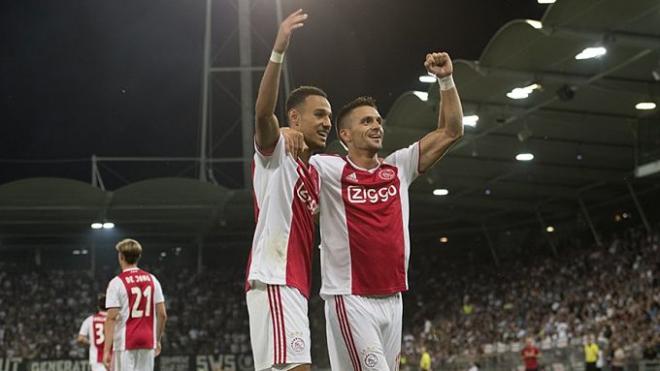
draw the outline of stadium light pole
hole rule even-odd
[[[207,165],[206,161],[207,151],[207,143],[208,121],[209,112],[208,103],[209,81],[211,77],[210,72],[210,59],[211,37],[211,20],[212,0],[206,0],[205,29],[203,59],[204,59],[203,64],[202,99],[202,112],[200,134],[199,180],[205,182],[207,178],[206,169]]]
[[[290,79],[286,59],[286,57],[282,66],[282,74],[284,85],[285,94],[284,95],[286,98],[291,90],[290,85]],[[277,25],[281,24],[283,20],[283,13],[281,0],[276,0],[276,9]]]
[[[255,71],[265,71],[265,66],[252,66],[252,26],[251,13],[256,1],[250,0],[240,0],[235,7],[238,19],[238,48],[239,62],[237,66],[218,66],[214,67],[212,21],[212,0],[206,0],[203,65],[202,78],[202,93],[200,129],[199,180],[204,181],[214,181],[212,165],[227,159],[213,159],[213,152],[215,148],[213,135],[210,134],[212,127],[214,100],[209,97],[215,83],[219,83],[214,77],[214,73],[238,73],[240,81],[240,95],[236,96],[230,94],[239,103],[240,111],[240,119],[235,121],[241,125],[231,125],[230,132],[236,127],[241,127],[242,156],[233,159],[228,162],[240,162],[242,166],[243,179],[245,188],[250,188],[252,183],[251,160],[253,156],[254,112],[253,75]],[[284,87],[288,90],[290,86],[286,64],[284,64]],[[277,0],[276,5],[276,11],[281,14],[281,6]]]
[[[240,72],[241,100],[241,111],[243,155],[243,159],[249,159],[253,156],[254,138],[254,118],[253,81],[252,77],[253,73],[250,69],[242,68]],[[243,0],[245,1],[238,1],[238,28],[239,50],[239,59],[241,67],[248,67],[252,66],[251,20],[250,21],[252,1]],[[244,161],[242,165],[243,169],[244,186],[249,189],[252,185],[251,165],[250,161]]]

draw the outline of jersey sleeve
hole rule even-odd
[[[119,278],[115,277],[114,279],[109,282],[108,288],[106,292],[106,308],[108,309],[117,308],[121,308],[121,300],[120,296],[121,296],[120,292],[121,288],[120,286],[122,285]]]
[[[92,316],[88,316],[83,322],[81,326],[79,331],[79,335],[84,336],[89,338],[90,329],[92,320]]]
[[[266,168],[274,168],[279,166],[286,156],[284,135],[280,135],[275,145],[271,152],[267,152],[263,150],[257,145],[256,141],[254,142],[255,152],[255,165]]]
[[[320,200],[320,192],[322,185],[324,181],[324,177],[328,177],[328,172],[327,161],[329,157],[328,155],[312,155],[309,160],[309,166],[311,178],[313,179],[314,185],[314,189],[317,195],[317,204],[315,210],[314,215],[320,214],[320,209],[322,206]]]
[[[397,167],[408,184],[411,184],[419,175],[419,157],[420,153],[419,142],[416,142],[405,148],[399,149],[388,156],[383,162],[393,165]]]
[[[315,179],[318,181],[319,187],[323,177],[327,175],[327,171],[326,162],[330,155],[312,155],[309,160],[309,166],[314,169],[315,175]]]
[[[151,275],[154,283],[154,291],[155,289],[154,298],[154,303],[156,304],[161,303],[165,301],[161,285],[158,279],[153,275]]]

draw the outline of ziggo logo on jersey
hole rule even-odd
[[[347,186],[348,196],[348,200],[352,203],[365,203],[369,202],[373,204],[380,202],[386,202],[397,195],[398,191],[395,185],[389,185],[388,187],[384,187],[377,189],[372,188],[367,189],[362,186]]]

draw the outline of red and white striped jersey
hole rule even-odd
[[[100,311],[95,314],[88,316],[83,322],[80,329],[79,334],[86,337],[89,341],[90,345],[89,350],[89,360],[90,364],[101,363],[103,362],[103,353],[105,340],[104,329],[107,313],[104,311]]]
[[[155,349],[157,344],[157,331],[156,304],[164,302],[164,298],[161,285],[154,275],[138,268],[129,268],[111,280],[106,293],[106,309],[119,308],[119,317],[115,325],[113,345],[113,350],[118,351],[138,349]]]
[[[363,169],[352,163],[348,157],[321,155],[312,156],[309,163],[318,171],[320,191],[319,201],[320,207],[322,295],[387,295],[408,290],[407,274],[410,249],[409,229],[409,206],[408,187],[418,175],[419,155],[419,144],[415,143],[409,147],[396,151],[383,160],[377,168]]]
[[[249,290],[251,283],[255,281],[273,285],[286,285],[298,289],[305,297],[309,297],[311,282],[311,265],[315,227],[314,220],[318,199],[318,188],[315,181],[317,177],[304,163],[286,154],[284,136],[280,137],[271,153],[262,153],[258,147],[254,155],[253,168],[253,184],[256,226],[250,256],[248,261],[246,289]]]

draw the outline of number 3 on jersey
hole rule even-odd
[[[141,288],[134,285],[131,289],[131,294],[134,296],[134,300],[130,315],[130,318],[136,318],[149,317],[151,316],[152,290],[152,286],[148,286],[141,290]]]
[[[94,330],[95,334],[94,339],[94,343],[97,347],[98,346],[104,343],[104,323],[99,322],[95,322],[94,325]]]

